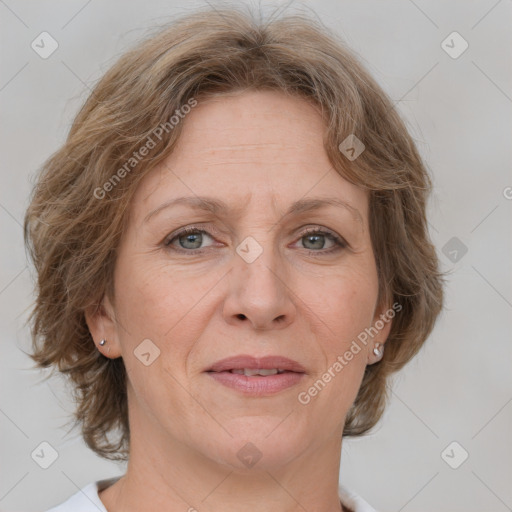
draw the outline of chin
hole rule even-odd
[[[294,423],[283,421],[283,417],[270,416],[262,417],[247,416],[232,420],[225,428],[232,435],[223,435],[221,440],[209,438],[209,445],[203,454],[216,462],[238,472],[272,471],[288,464],[305,452],[311,445],[316,436],[311,433],[309,435],[300,428],[296,421]]]

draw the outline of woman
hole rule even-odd
[[[389,99],[348,50],[321,26],[298,16],[261,23],[239,10],[202,10],[182,18],[122,57],[103,77],[76,118],[65,145],[43,166],[26,218],[26,236],[38,275],[38,296],[33,315],[34,359],[40,367],[55,367],[72,379],[77,403],[76,420],[89,447],[104,458],[128,461],[126,475],[91,484],[52,511],[106,510],[110,512],[195,510],[372,511],[368,504],[338,484],[342,438],[364,434],[377,423],[385,406],[387,378],[416,354],[431,331],[442,304],[442,282],[435,252],[428,235],[424,208],[431,183],[414,144]]]

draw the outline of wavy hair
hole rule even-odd
[[[275,90],[311,101],[319,108],[325,124],[324,146],[334,170],[347,180],[369,191],[370,234],[379,276],[379,304],[398,302],[403,308],[394,318],[382,361],[366,367],[360,390],[347,416],[343,435],[361,435],[374,426],[382,415],[386,403],[389,375],[403,367],[418,351],[430,333],[442,307],[443,291],[437,256],[428,234],[425,205],[431,188],[431,180],[413,141],[390,99],[345,44],[320,23],[300,14],[263,21],[238,8],[205,9],[180,17],[120,57],[99,81],[75,118],[65,143],[45,162],[38,175],[25,219],[25,241],[37,273],[36,299],[31,318],[33,344],[31,356],[39,368],[51,367],[70,377],[76,406],[74,424],[79,424],[86,444],[100,456],[113,460],[126,460],[129,455],[129,430],[125,367],[122,358],[108,359],[97,350],[85,321],[85,310],[99,305],[105,294],[114,299],[113,272],[131,198],[141,179],[171,153],[180,135],[182,122],[154,138],[155,128],[164,125],[183,105],[202,98],[247,90]],[[338,147],[352,133],[365,144],[365,151],[351,162]],[[138,163],[125,166],[150,136],[155,143]]]

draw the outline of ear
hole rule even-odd
[[[367,346],[368,353],[367,356],[367,364],[374,364],[382,359],[386,342],[390,332],[393,320],[397,312],[403,308],[397,303],[392,304],[384,302],[382,306],[376,309],[372,323],[372,327],[368,328],[369,334],[369,342]]]
[[[121,357],[121,348],[119,340],[119,326],[115,316],[115,311],[109,298],[104,296],[100,303],[85,310],[85,319],[94,342],[99,351],[105,356],[112,359]],[[105,340],[104,346],[100,345],[101,340]]]

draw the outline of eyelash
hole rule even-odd
[[[347,248],[348,244],[342,238],[327,230],[318,228],[310,228],[301,233],[297,240],[299,240],[309,235],[323,235],[335,244],[332,248],[325,250],[316,250],[305,249],[309,254],[314,256],[330,254],[338,251]],[[184,235],[191,234],[205,234],[212,238],[214,237],[207,231],[198,227],[191,226],[183,229],[167,238],[164,242],[164,246],[169,249],[179,253],[191,255],[203,254],[203,253],[210,248],[198,249],[192,249],[188,250],[171,246],[173,241]]]

